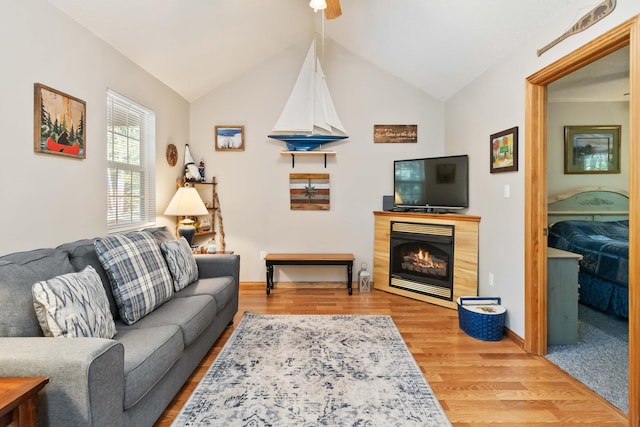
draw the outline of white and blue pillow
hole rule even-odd
[[[33,303],[38,321],[45,336],[50,337],[88,337],[111,338],[116,334],[115,324],[109,306],[109,301],[98,274],[93,267],[89,266],[79,273],[70,273],[55,277],[49,280],[35,283],[32,287]]]
[[[176,292],[181,290],[193,282],[198,279],[198,268],[192,251],[189,244],[185,238],[181,237],[180,239],[165,241],[161,243],[160,247],[172,276],[174,288]]]
[[[171,298],[173,294],[173,285],[171,276],[161,252],[157,240],[148,232],[142,231],[123,234],[113,235],[95,240],[96,252],[100,261],[107,272],[116,302],[119,308],[120,315],[124,323],[131,325],[160,306]]]

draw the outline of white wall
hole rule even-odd
[[[43,0],[0,2],[0,53],[3,65],[0,83],[0,119],[5,147],[0,174],[3,204],[0,215],[4,230],[0,243],[0,254],[105,234],[106,226],[105,90],[109,87],[157,112],[157,206],[161,214],[174,192],[174,180],[182,174],[184,144],[190,139],[193,157],[206,160],[208,177],[214,173],[218,180],[228,248],[242,255],[242,281],[264,281],[264,263],[259,260],[259,251],[353,251],[359,262],[367,262],[372,267],[373,211],[381,208],[381,196],[392,192],[392,159],[448,154],[469,154],[471,203],[468,213],[480,216],[480,294],[501,296],[508,311],[507,326],[522,336],[524,329],[524,171],[524,78],[639,12],[640,3],[622,0],[611,15],[587,30],[564,41],[538,58],[535,51],[560,35],[593,6],[591,1],[577,0],[557,15],[555,21],[443,104],[411,86],[364,61],[328,40],[327,55],[323,62],[328,82],[338,112],[351,137],[348,141],[327,146],[337,151],[325,170],[320,159],[297,159],[293,170],[289,158],[280,155],[282,144],[266,138],[282,109],[310,41],[300,40],[276,57],[189,105],[185,100]],[[87,101],[87,160],[33,154],[33,85],[36,81]],[[291,172],[325,172],[331,175],[331,210],[312,212],[289,211],[288,178]],[[489,174],[489,135],[514,126],[520,126],[520,172]],[[374,124],[418,124],[418,144],[372,144],[372,131]],[[215,152],[213,146],[213,127],[217,124],[243,124],[246,132],[244,152]],[[276,280],[342,280],[343,272],[338,269],[314,278],[291,269]],[[169,143],[177,144],[180,156],[177,167],[170,168],[164,160],[164,151]],[[503,198],[504,185],[511,186],[511,198]],[[494,273],[495,287],[488,286],[488,273]],[[159,224],[172,224],[172,218],[159,217]]]
[[[175,187],[175,173],[164,160],[167,143],[183,144],[188,138],[188,102],[44,0],[1,1],[0,9],[0,56],[2,60],[2,78],[0,82],[0,125],[4,147],[0,172],[2,204],[0,215],[3,232],[0,241],[0,254],[54,245],[77,239],[106,234],[106,89],[111,88],[156,112],[158,212],[164,211]],[[81,160],[52,155],[35,154],[33,150],[34,86],[36,81],[86,101],[87,112],[86,123],[87,139],[86,160]],[[160,223],[170,224],[169,220],[161,218]]]
[[[548,104],[548,138],[547,143],[548,175],[548,194],[551,196],[584,186],[606,186],[628,191],[629,187],[629,102],[556,102]],[[566,125],[574,126],[621,125],[620,163],[620,174],[564,174],[564,129]]]
[[[444,107],[442,103],[327,40],[325,57],[322,61],[330,92],[339,115],[351,138],[325,146],[326,150],[335,150],[338,155],[329,159],[325,170],[322,157],[296,157],[294,169],[291,165],[291,158],[280,154],[285,148],[283,143],[267,138],[282,110],[292,88],[310,43],[311,39],[298,41],[276,57],[192,103],[191,108],[191,151],[196,161],[204,158],[208,177],[216,175],[228,249],[241,255],[241,281],[264,281],[265,270],[258,252],[352,252],[356,257],[355,271],[359,270],[361,262],[366,262],[371,273],[373,258],[373,211],[382,209],[382,196],[393,193],[393,159],[423,157],[443,154],[444,128]],[[330,211],[291,211],[289,203],[289,173],[330,173],[331,197]],[[418,124],[418,144],[373,144],[373,124]],[[215,125],[245,125],[245,152],[214,152],[213,131]],[[333,267],[303,271],[291,267],[276,273],[276,280],[289,281],[344,280],[344,268]]]
[[[590,28],[565,40],[538,58],[536,51],[566,31],[581,16],[588,12],[594,5],[592,1],[573,1],[567,9],[559,11],[554,21],[540,31],[539,35],[523,44],[492,67],[445,103],[446,152],[467,152],[470,156],[471,166],[470,203],[469,214],[481,215],[480,230],[480,244],[479,289],[481,295],[499,295],[508,311],[506,325],[517,334],[524,337],[524,154],[526,142],[524,138],[525,92],[525,78],[640,12],[640,3],[620,0],[612,14]],[[489,135],[515,126],[519,126],[519,172],[489,174]],[[504,185],[509,185],[511,197],[507,199],[503,198]],[[489,273],[493,273],[495,281],[492,288],[488,282]]]

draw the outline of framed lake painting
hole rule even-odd
[[[244,126],[215,126],[215,151],[244,151]]]
[[[609,174],[620,173],[620,140],[621,126],[617,125],[610,126],[565,126],[564,174]]]

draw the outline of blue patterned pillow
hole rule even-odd
[[[89,337],[112,338],[116,333],[115,324],[110,311],[108,299],[98,274],[93,267],[88,266],[82,272],[65,274],[48,280],[35,283],[32,287],[33,302],[36,315],[45,336],[52,337]]]
[[[119,308],[120,315],[124,323],[131,325],[161,305],[172,297],[173,291],[171,276],[157,242],[150,233],[142,231],[109,236],[95,240],[96,252],[109,277],[114,296]]]
[[[181,290],[191,283],[198,279],[198,270],[195,258],[189,244],[183,236],[179,239],[162,242],[160,246],[172,276],[174,288],[176,292]]]

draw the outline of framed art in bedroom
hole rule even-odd
[[[620,173],[620,142],[621,126],[617,125],[609,126],[564,126],[564,174],[611,174]]]

